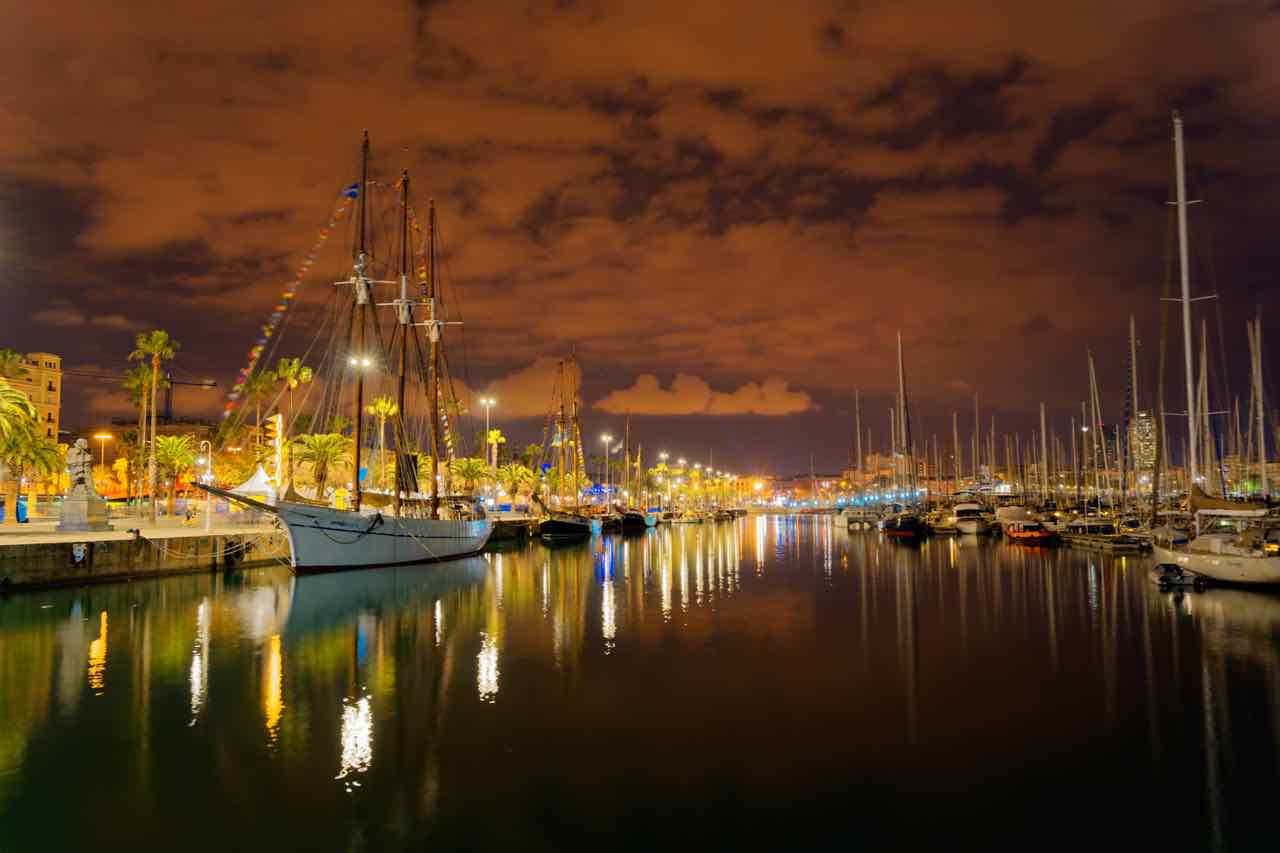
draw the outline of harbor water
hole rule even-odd
[[[552,549],[533,543],[454,563],[294,578],[285,567],[198,575],[0,597],[0,851],[279,850],[1056,849],[1137,846],[1167,850],[1276,850],[1280,838],[1280,596],[1248,589],[1163,594],[1147,580],[1147,559],[963,537],[906,545],[836,528],[828,517],[758,516],[720,524],[681,525]]]

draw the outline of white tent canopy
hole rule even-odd
[[[234,493],[260,500],[265,503],[274,505],[276,494],[274,481],[266,472],[262,464],[259,464],[254,473],[248,480],[231,490]]]

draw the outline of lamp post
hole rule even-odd
[[[485,431],[486,453],[486,460],[490,459],[489,446],[494,446],[490,439],[490,412],[492,407],[496,404],[496,399],[489,397],[480,398],[479,404],[485,408]],[[496,457],[488,464],[496,466]]]
[[[199,444],[199,448],[204,455],[205,467],[205,473],[204,478],[206,487],[212,483],[212,453],[211,442],[207,440],[202,440]],[[206,532],[211,529],[211,493],[206,488],[205,493],[205,498],[204,527]]]
[[[661,451],[658,455],[659,461],[664,467],[669,455],[666,451]],[[659,495],[660,511],[666,509],[666,506],[662,506],[663,498],[661,490],[659,490]],[[669,470],[662,479],[669,481]],[[669,502],[669,484],[668,486],[668,504]],[[660,488],[663,484],[660,480],[659,484]]]
[[[609,434],[602,434],[601,439],[605,446],[604,465],[605,495],[605,505],[610,506],[609,495],[609,489],[610,475],[609,466],[611,451],[611,444],[613,437]]]
[[[105,443],[114,438],[113,434],[103,432],[94,434],[93,438],[100,442],[100,465],[105,468]]]

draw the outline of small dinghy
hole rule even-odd
[[[1163,591],[1178,588],[1191,588],[1199,591],[1204,589],[1207,585],[1207,578],[1184,570],[1180,566],[1169,564],[1160,564],[1151,569],[1150,574],[1151,580]]]

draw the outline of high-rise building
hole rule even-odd
[[[1153,470],[1156,462],[1156,448],[1155,419],[1151,412],[1139,411],[1132,421],[1130,427],[1131,433],[1130,438],[1135,468],[1139,471],[1148,471]]]
[[[20,362],[27,375],[5,379],[11,387],[25,394],[36,410],[41,434],[48,439],[57,441],[60,424],[60,406],[62,386],[61,357],[50,353],[37,352],[27,354]]]

